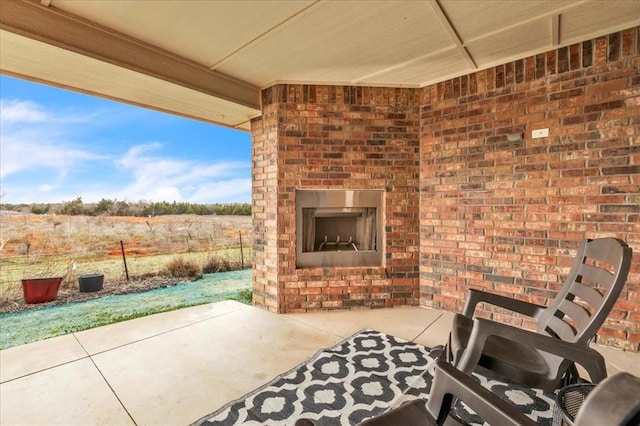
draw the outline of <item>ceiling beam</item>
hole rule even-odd
[[[263,32],[236,49],[235,50],[208,67],[212,71],[219,68],[239,53],[263,39],[263,38],[299,16],[306,13],[320,2],[320,0],[314,0],[313,2],[294,13],[288,16],[283,20],[275,24]]]
[[[44,6],[35,1],[25,0],[2,1],[2,12],[0,16],[0,28],[8,31],[96,59],[108,63],[179,85],[218,98],[251,108],[260,110],[260,93],[259,88],[217,72],[207,69],[207,67],[114,31],[53,8]]]
[[[560,23],[561,15],[557,14],[555,14],[551,16],[551,46],[555,47],[559,45],[560,43]]]
[[[439,0],[433,0],[428,2],[437,16],[440,22],[448,33],[451,39],[456,45],[458,50],[463,56],[472,69],[476,70],[478,67],[474,60],[463,43],[451,21],[447,16],[438,1]]]

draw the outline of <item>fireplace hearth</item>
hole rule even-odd
[[[296,217],[297,247],[296,268],[318,267],[361,266],[382,266],[384,258],[383,253],[383,212],[384,192],[379,190],[297,190],[296,195]]]

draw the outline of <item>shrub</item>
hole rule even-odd
[[[84,205],[81,197],[77,197],[75,200],[68,202],[64,203],[62,213],[70,215],[82,215],[84,211]]]
[[[202,269],[203,273],[210,273],[225,272],[240,269],[234,265],[229,259],[220,257],[215,255],[211,255],[207,260],[204,265]]]
[[[197,264],[193,261],[187,260],[181,257],[176,257],[167,264],[164,269],[165,274],[174,277],[188,277],[192,278],[201,275],[201,270]]]
[[[251,305],[252,303],[252,298],[253,294],[252,289],[245,289],[238,292],[236,297],[231,297],[230,300],[234,300],[245,304]]]
[[[41,204],[32,204],[31,208],[31,212],[35,214],[46,214],[50,211],[51,207],[50,203],[45,205]]]

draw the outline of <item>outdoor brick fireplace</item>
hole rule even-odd
[[[288,312],[419,304],[419,265],[418,260],[419,228],[419,91],[408,89],[291,85],[278,85],[263,91],[263,116],[252,121],[253,153],[254,277],[254,303],[277,312]]]

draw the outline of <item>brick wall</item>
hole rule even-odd
[[[287,85],[278,85],[263,91],[263,117],[253,121],[254,151],[254,208],[256,265],[254,269],[254,285],[255,303],[282,312],[419,304],[419,229],[418,225],[419,193],[419,92],[412,89]],[[348,189],[385,189],[386,206],[385,211],[386,265],[382,267],[316,268],[295,269],[295,189]],[[263,172],[256,162],[266,161],[269,157],[269,172]],[[277,250],[277,259],[266,253],[269,249]],[[268,256],[268,265],[262,265],[263,256]],[[277,300],[276,308],[269,300]]]
[[[421,304],[452,311],[460,311],[468,288],[479,288],[547,305],[567,273],[580,239],[614,236],[625,240],[635,251],[627,285],[605,326],[599,331],[598,342],[636,351],[640,349],[640,31],[636,28],[548,52],[423,88],[421,109],[420,226]],[[522,324],[521,320],[494,309],[482,314],[506,322]],[[532,139],[531,130],[549,127],[549,137]],[[523,133],[523,141],[508,142],[507,134]]]
[[[266,105],[263,109],[263,116],[252,121],[252,176],[253,180],[252,193],[252,215],[254,240],[252,249],[253,253],[252,261],[253,277],[253,304],[274,311],[278,311],[278,287],[277,264],[278,260],[277,249],[277,201],[276,197],[277,179],[277,107]]]
[[[459,312],[468,288],[479,288],[542,304],[549,304],[567,273],[580,239],[614,236],[625,240],[635,251],[628,282],[605,326],[599,332],[598,342],[631,350],[640,351],[640,30],[636,28],[540,54],[420,89],[279,85],[263,90],[263,116],[253,121],[254,304],[278,312],[417,304]],[[386,189],[386,266],[371,268],[295,268],[295,189]],[[534,324],[495,309],[481,315],[530,328]],[[549,137],[532,139],[531,130],[549,127]],[[507,134],[522,133],[524,140],[508,142]]]

